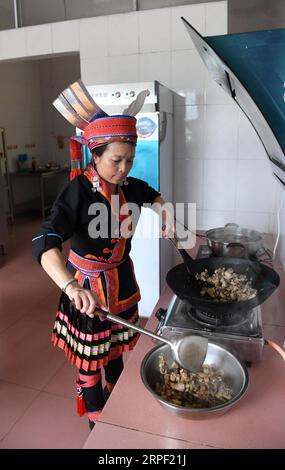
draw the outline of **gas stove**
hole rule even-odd
[[[264,343],[261,313],[261,307],[259,306],[250,311],[236,322],[234,319],[226,325],[213,315],[194,309],[188,302],[180,300],[175,294],[171,300],[167,309],[160,309],[155,313],[160,322],[155,333],[166,338],[170,338],[178,335],[191,334],[205,336],[211,341],[219,344],[225,347],[241,360],[245,361],[249,365],[254,362],[261,360],[262,352]],[[197,257],[208,257],[210,254],[207,246],[201,245]]]

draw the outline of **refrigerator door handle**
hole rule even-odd
[[[165,138],[167,129],[167,113],[164,111],[159,113],[159,139],[161,143]]]

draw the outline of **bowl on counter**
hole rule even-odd
[[[173,361],[173,357],[169,345],[164,345],[158,346],[151,350],[143,359],[140,372],[142,381],[147,389],[154,398],[167,410],[182,417],[190,419],[205,419],[217,417],[225,413],[238,404],[239,400],[245,395],[249,384],[249,378],[246,366],[240,361],[228,350],[217,344],[209,342],[207,355],[204,364],[213,368],[221,369],[224,373],[224,382],[231,388],[232,394],[232,398],[224,403],[216,406],[202,408],[197,408],[175,404],[161,397],[155,390],[156,383],[163,381],[163,377],[159,369],[159,355],[163,354],[170,368]]]

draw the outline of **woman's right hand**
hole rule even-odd
[[[65,291],[69,298],[76,308],[78,310],[82,313],[84,313],[91,318],[94,318],[95,315],[99,315],[101,309],[102,310],[108,312],[108,311],[105,307],[101,306],[98,298],[95,293],[88,289],[85,289],[77,284],[74,283],[67,286],[66,291]]]

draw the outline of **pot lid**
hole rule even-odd
[[[280,29],[234,34],[206,37],[201,36],[182,16],[183,22],[195,46],[212,77],[232,98],[248,117],[259,137],[271,162],[273,173],[280,183],[285,184],[285,53],[285,29]]]

